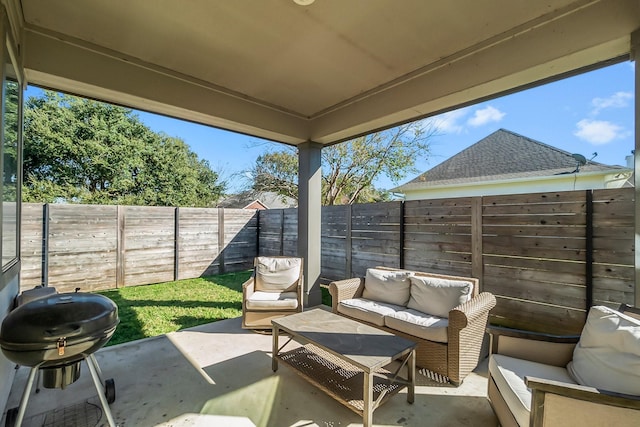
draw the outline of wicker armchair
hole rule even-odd
[[[269,329],[273,328],[270,320],[303,311],[303,258],[274,256],[275,257],[255,257],[254,262],[254,274],[243,284],[242,321],[242,327],[246,329]]]
[[[618,393],[577,384],[568,375],[565,368],[574,355],[574,349],[581,336],[561,336],[497,327],[488,327],[492,340],[492,354],[489,365],[488,397],[501,425],[505,427],[586,425],[595,426],[638,426],[640,418],[640,396]],[[623,305],[618,311],[640,320],[640,310]],[[517,391],[518,399],[513,399],[511,388]],[[531,396],[529,401],[524,400],[528,388]],[[507,359],[495,359],[506,355]]]
[[[478,280],[474,278],[433,274],[421,272],[413,272],[417,276],[435,277],[443,279],[468,281],[473,283],[472,299],[456,307],[449,312],[447,332],[447,342],[437,342],[424,339],[384,326],[372,324],[361,319],[357,320],[417,342],[416,353],[416,365],[427,370],[444,377],[454,385],[459,385],[470,372],[476,368],[481,356],[481,351],[490,309],[494,307],[496,303],[495,297],[488,292],[478,293]],[[364,289],[364,278],[353,278],[329,283],[329,289],[332,299],[332,312],[348,317],[350,317],[338,311],[338,305],[344,300],[362,297]]]

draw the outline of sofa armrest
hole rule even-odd
[[[343,300],[360,297],[364,289],[364,278],[352,278],[331,282],[329,285],[329,291],[332,298],[332,311],[337,314],[337,307],[339,302]]]
[[[489,326],[486,331],[491,334],[491,353],[495,353],[517,358],[555,366],[564,367],[573,357],[573,353],[575,346],[579,340],[580,335],[557,335],[493,326]]]
[[[479,321],[486,322],[487,314],[496,304],[496,298],[490,293],[484,292],[470,300],[456,307],[449,312],[449,328],[456,330],[460,330]],[[486,324],[482,324],[482,329],[486,329]]]
[[[640,396],[629,395],[602,390],[590,387],[531,377],[525,377],[525,384],[532,390],[531,421],[531,426],[600,425],[607,425],[626,426],[637,425],[640,418]]]

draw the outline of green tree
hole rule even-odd
[[[225,184],[211,168],[207,161],[199,159],[181,139],[154,132],[144,125],[130,109],[49,91],[45,91],[42,97],[31,97],[25,105],[24,152],[24,167],[25,181],[23,191],[23,201],[52,202],[59,200],[77,203],[176,206],[213,206],[225,190]]]
[[[360,137],[343,143],[322,148],[322,205],[329,205],[361,203],[389,200],[389,193],[384,190],[376,189],[373,184],[374,180],[380,176],[386,176],[396,184],[409,173],[416,173],[415,160],[420,157],[426,157],[429,153],[429,140],[435,133],[430,121],[425,120],[406,124],[387,130]],[[259,157],[249,174],[251,178],[251,188],[255,191],[270,191],[297,199],[298,163],[296,148],[291,148],[267,153]]]

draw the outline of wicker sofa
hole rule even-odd
[[[474,278],[434,274],[423,272],[378,267],[367,270],[365,277],[336,281],[329,284],[333,312],[371,325],[417,342],[417,366],[444,377],[454,385],[459,385],[478,364],[490,309],[495,306],[496,300],[492,294],[485,292],[479,293],[478,280]],[[451,294],[450,286],[457,290]],[[432,306],[437,301],[440,306]]]

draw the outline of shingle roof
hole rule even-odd
[[[578,163],[571,153],[562,150],[504,129],[500,129],[412,180],[392,190],[398,191],[450,184],[489,181],[541,176],[549,176],[573,172]],[[627,169],[621,166],[607,165],[592,161],[588,161],[586,165],[580,167],[580,172],[589,172],[619,170]]]

